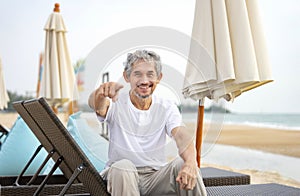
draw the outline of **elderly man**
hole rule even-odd
[[[133,53],[128,54],[123,74],[125,81],[130,84],[130,88],[129,92],[119,92],[123,88],[122,84],[115,82],[109,82],[101,84],[97,89],[92,92],[89,98],[89,105],[96,113],[100,121],[107,121],[109,132],[109,159],[106,164],[106,168],[101,172],[102,177],[107,180],[107,189],[113,196],[160,195],[206,195],[206,191],[197,166],[195,149],[193,141],[193,135],[187,131],[182,123],[182,119],[176,104],[169,100],[153,94],[154,91],[162,77],[162,67],[159,55],[154,52],[145,50],[138,50]],[[165,156],[165,150],[167,135],[175,140],[178,150],[180,156],[176,158],[168,163]]]

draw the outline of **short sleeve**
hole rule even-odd
[[[182,126],[182,117],[176,104],[171,104],[170,107],[167,108],[168,111],[167,112],[168,116],[167,117],[166,129],[167,133],[170,137],[172,137],[172,133],[171,133],[173,129],[177,127]]]

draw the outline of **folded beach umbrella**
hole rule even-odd
[[[66,29],[61,13],[60,15],[59,4],[55,4],[54,12],[50,15],[48,19],[44,28],[46,32],[46,38],[44,55],[43,66],[43,70],[41,82],[40,92],[40,96],[45,98],[54,106],[62,104],[68,101],[74,100],[74,96],[77,93],[75,75],[74,70],[72,66],[68,49],[66,37]]]
[[[223,1],[207,0],[196,0],[194,19],[188,64],[186,68],[184,85],[182,91],[185,97],[189,97],[195,100],[199,100],[198,121],[196,145],[198,154],[198,163],[200,167],[200,153],[201,147],[204,105],[205,96],[211,99],[217,99],[224,98],[228,101],[232,100],[244,92],[252,89],[272,81],[272,77],[271,70],[268,58],[262,23],[257,0],[227,0]]]
[[[7,108],[7,103],[9,102],[9,98],[5,85],[4,80],[4,76],[2,66],[2,62],[0,57],[0,110]]]

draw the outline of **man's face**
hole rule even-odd
[[[134,93],[137,97],[142,98],[148,98],[154,91],[162,76],[160,73],[159,77],[156,72],[154,62],[146,62],[142,60],[140,60],[133,64],[132,71],[129,78],[128,77],[124,75],[126,81],[130,83],[132,93]]]

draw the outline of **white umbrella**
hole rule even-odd
[[[0,57],[0,110],[7,108],[7,104],[9,101],[10,100],[5,86],[4,80],[4,76],[2,68],[2,62]]]
[[[44,66],[41,84],[40,96],[44,97],[50,101],[53,105],[57,104],[61,104],[67,101],[74,100],[74,94],[77,95],[75,76],[74,70],[72,66],[67,45],[67,42],[65,34],[66,33],[66,29],[61,13],[60,15],[59,4],[55,4],[54,12],[50,15],[45,25],[46,37],[45,49],[43,65]]]
[[[267,53],[262,23],[261,22],[259,10],[256,0],[227,0],[223,1],[213,0],[196,0],[193,30],[188,64],[186,68],[185,79],[183,87],[183,93],[185,97],[189,97],[195,100],[202,100],[199,107],[198,117],[197,140],[198,164],[200,164],[200,155],[202,133],[203,113],[203,101],[205,97],[215,99],[224,98],[229,101],[240,95],[244,92],[267,83],[273,81]]]

